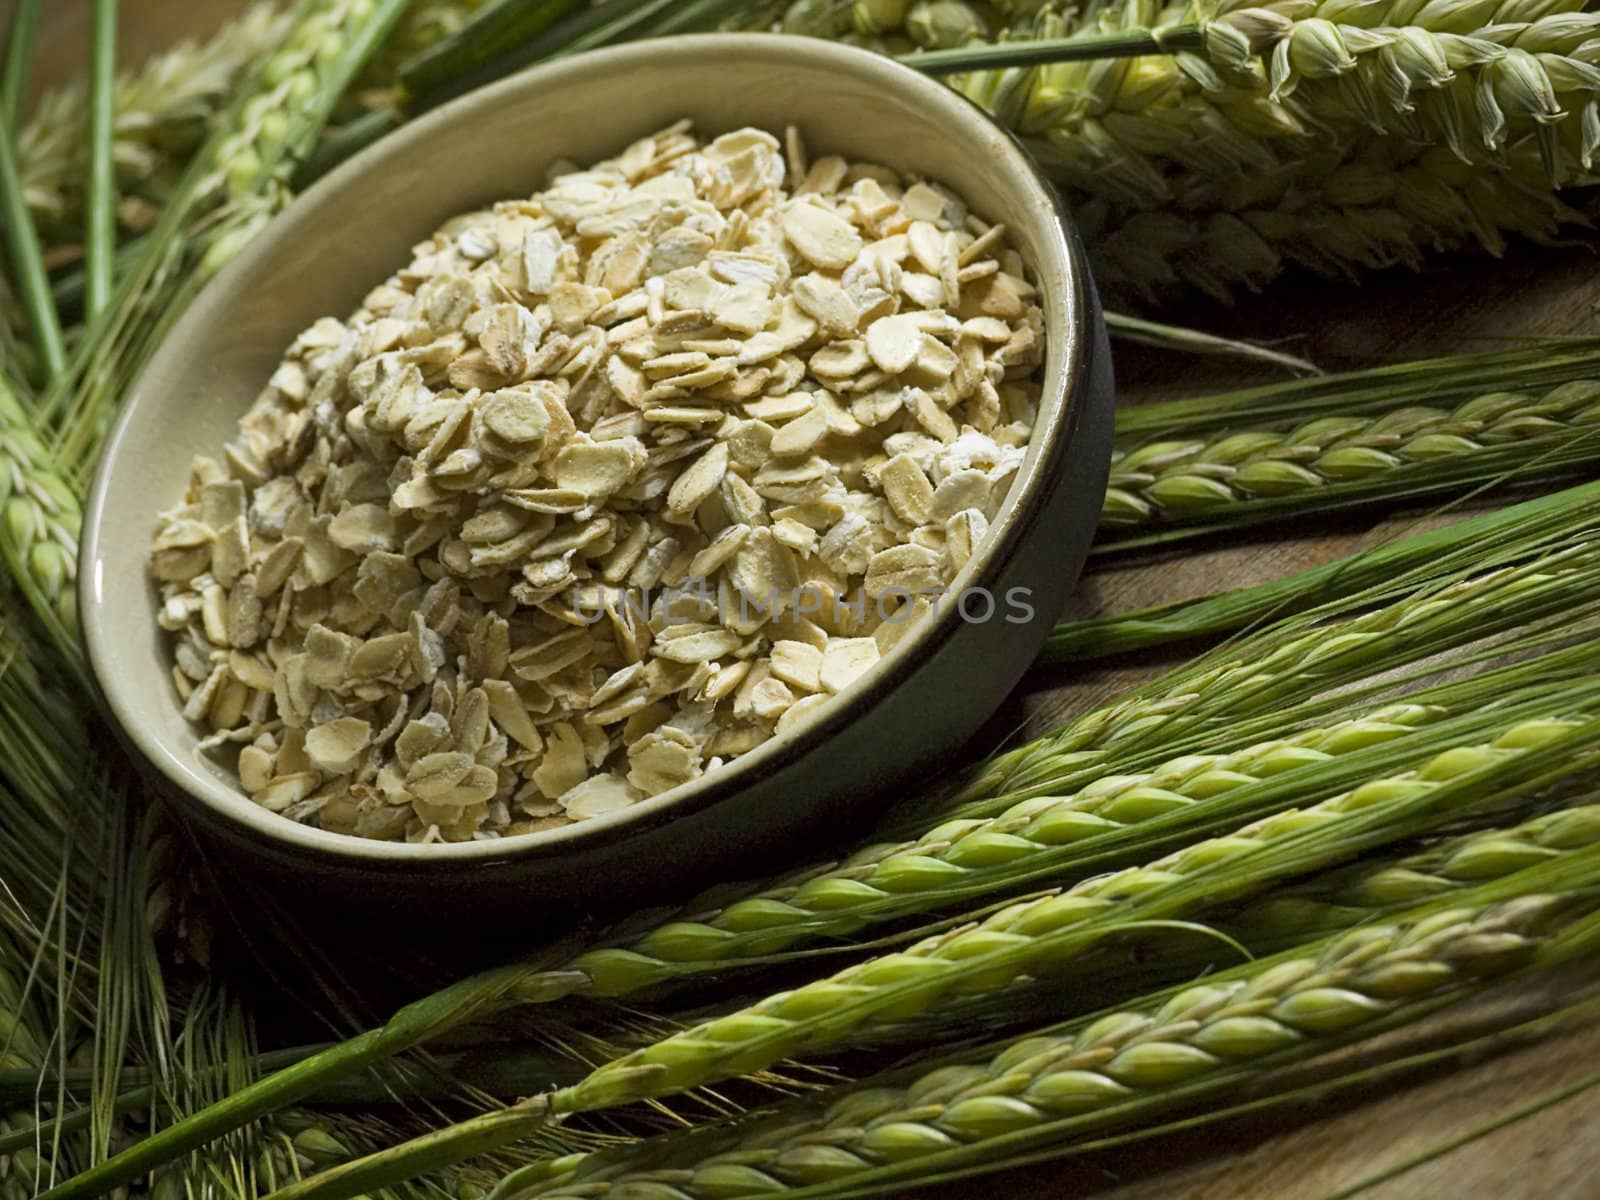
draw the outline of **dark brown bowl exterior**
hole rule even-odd
[[[463,98],[420,119],[336,171],[299,199],[209,287],[151,360],[110,440],[87,507],[81,596],[87,650],[114,726],[192,824],[281,894],[368,912],[398,911],[448,922],[465,913],[545,915],[658,902],[708,880],[762,876],[793,855],[827,843],[944,768],[1011,691],[1039,650],[1081,568],[1098,515],[1109,463],[1112,385],[1105,331],[1082,250],[1045,185],[1012,140],[953,92],[884,58],[826,42],[754,34],[664,39],[565,60]],[[953,606],[886,656],[855,693],[828,707],[794,735],[775,739],[723,770],[608,818],[506,841],[418,847],[361,841],[299,826],[255,808],[220,771],[194,754],[195,736],[178,713],[144,562],[156,515],[180,497],[190,456],[219,449],[294,335],[320,315],[346,313],[444,219],[498,198],[535,191],[552,161],[596,159],[687,114],[707,134],[744,125],[798,125],[814,149],[885,162],[949,182],[983,215],[1005,221],[1046,296],[1046,387],[1034,440],[1008,504],[957,585],[990,592],[1001,608],[990,621],[964,621]],[[1017,624],[1005,620],[1005,597],[1022,588],[1033,617]]]

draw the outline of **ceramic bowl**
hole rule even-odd
[[[80,596],[87,651],[109,715],[132,749],[202,833],[237,853],[235,860],[307,895],[336,897],[341,903],[454,914],[470,908],[544,911],[651,902],[712,878],[766,873],[765,863],[823,841],[939,771],[1003,701],[1038,651],[1080,569],[1100,506],[1109,455],[1111,380],[1104,330],[1084,256],[1050,189],[1010,137],[958,94],[886,58],[816,39],[755,35],[711,35],[651,41],[562,60],[473,93],[420,118],[339,168],[290,205],[207,289],[173,330],[138,381],[108,442],[85,515]],[[969,620],[951,604],[906,638],[837,702],[721,770],[630,808],[557,830],[504,839],[428,846],[369,842],[294,823],[249,802],[226,769],[198,751],[196,731],[182,718],[145,562],[157,516],[182,496],[192,455],[217,454],[297,333],[320,316],[347,314],[449,216],[540,189],[550,163],[595,161],[684,116],[707,136],[750,124],[777,132],[796,124],[811,151],[888,164],[950,185],[987,219],[1004,221],[1043,292],[1048,351],[1037,431],[1004,511],[954,588],[985,589],[1002,603],[992,620]],[[1008,594],[1024,595],[1031,617],[1004,605]]]

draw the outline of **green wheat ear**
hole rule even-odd
[[[802,1192],[806,1196],[883,1194],[964,1171],[999,1170],[1025,1156],[1066,1152],[1080,1136],[1158,1112],[1175,1101],[1200,1099],[1258,1076],[1269,1067],[1300,1061],[1478,993],[1485,981],[1525,967],[1554,965],[1594,953],[1600,928],[1592,914],[1600,857],[1590,848],[1394,918],[1228,971],[1198,985],[1181,985],[1131,1006],[943,1058],[928,1055],[900,1070],[782,1106],[764,1118],[705,1127],[594,1155],[551,1159],[511,1173],[491,1194],[498,1200],[539,1197],[674,1200]],[[526,1134],[563,1107],[559,1091],[332,1170],[279,1193],[273,1200],[336,1200]],[[612,1099],[650,1087],[654,1075],[639,1066],[617,1079]]]
[[[1258,891],[1276,878],[1341,861],[1437,821],[1442,813],[1458,813],[1549,786],[1561,774],[1584,769],[1600,742],[1600,721],[1538,719],[1516,722],[1489,741],[1461,745],[1437,755],[1417,770],[1367,783],[1306,810],[1282,812],[1227,835],[1200,842],[1148,865],[1085,881],[1063,892],[1011,905],[979,921],[853,966],[673,1035],[599,1067],[581,1082],[500,1112],[479,1117],[325,1173],[281,1192],[277,1200],[335,1200],[479,1154],[527,1135],[554,1117],[648,1100],[765,1068],[782,1059],[838,1047],[869,1028],[890,1028],[938,1009],[947,1015],[959,1011],[959,1001],[1004,987],[1018,976],[1061,970],[1107,934],[1147,922],[1185,918],[1221,901]],[[1314,992],[1294,1000],[1293,1010],[1310,1026],[1338,1027],[1327,997]],[[1158,1080],[1172,1062],[1142,1053],[1128,1065],[1129,1085]]]
[[[1490,981],[1541,957],[1564,960],[1593,947],[1585,903],[1561,892],[1505,897],[1504,885],[1387,922],[1359,928],[1124,1008],[966,1053],[952,1060],[911,1066],[814,1099],[796,1100],[753,1122],[652,1139],[631,1148],[531,1165],[504,1178],[493,1200],[623,1200],[724,1200],[789,1193],[875,1195],[930,1182],[956,1167],[997,1170],[1030,1151],[1062,1149],[1112,1124],[1129,1124],[1180,1100],[1194,1101],[1278,1066],[1302,1061],[1474,994]],[[1587,935],[1572,943],[1562,941],[1569,928]]]
[[[1086,234],[1103,288],[1152,296],[1186,285],[1224,297],[1265,285],[1291,262],[1339,277],[1400,264],[1415,266],[1437,249],[1477,243],[1498,254],[1511,234],[1549,242],[1586,218],[1555,194],[1588,178],[1598,127],[1594,99],[1600,74],[1576,53],[1593,18],[1534,6],[1443,5],[1419,11],[1381,5],[1323,4],[1296,18],[1244,5],[1168,6],[1137,0],[1083,19],[1047,10],[1013,28],[1016,35],[1051,39],[1115,31],[1201,34],[1200,48],[1163,59],[1068,61],[959,76],[956,85],[1015,129],[1064,188]]]
[[[0,377],[0,456],[5,462],[0,474],[0,548],[12,578],[38,612],[65,632],[60,642],[74,646],[77,624],[75,602],[77,549],[82,519],[78,496],[52,462],[52,456],[36,432],[32,417],[10,385]]]
[[[1523,458],[1534,463],[1545,450],[1564,447],[1588,434],[1600,455],[1600,381],[1585,379],[1561,383],[1536,394],[1490,391],[1447,409],[1405,406],[1374,416],[1323,416],[1286,430],[1244,428],[1211,438],[1129,443],[1116,450],[1101,525],[1119,529],[1201,520],[1214,521],[1252,501],[1260,502],[1247,519],[1269,520],[1283,512],[1337,501],[1343,492],[1371,496],[1383,487],[1405,492],[1408,480],[1440,464],[1463,466],[1476,454],[1514,446],[1524,447]],[[1496,470],[1506,470],[1502,455],[1494,460]]]
[[[1020,973],[1059,968],[1088,943],[1100,922],[1187,916],[1214,900],[1216,885],[1235,868],[1248,872],[1257,889],[1273,876],[1276,855],[1295,856],[1303,868],[1317,852],[1347,857],[1359,848],[1360,831],[1377,825],[1393,836],[1393,822],[1446,804],[1504,774],[1509,778],[1559,745],[1584,746],[1586,738],[1600,736],[1600,726],[1542,719],[1516,724],[1490,742],[1463,745],[1440,754],[1420,770],[1369,783],[1300,812],[1290,811],[1187,848],[1144,867],[1086,880],[1061,894],[1012,906],[965,930],[953,931],[764,1000],[740,1012],[708,1022],[596,1069],[587,1080],[554,1093],[549,1104],[555,1113],[578,1112],[681,1091],[847,1041],[858,1030],[913,1016]]]

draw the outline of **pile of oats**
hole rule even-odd
[[[255,802],[286,817],[361,837],[429,842],[523,834],[614,810],[687,782],[783,732],[851,685],[911,625],[972,554],[1007,493],[1035,419],[1044,322],[1018,254],[946,188],[833,156],[808,162],[801,141],[747,128],[703,144],[681,123],[588,170],[565,167],[540,194],[453,219],[346,321],[322,319],[297,338],[220,462],[198,459],[184,504],[163,517],[151,558],[186,718],[209,728],[208,749],[237,748],[237,779]]]

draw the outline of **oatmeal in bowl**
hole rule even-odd
[[[450,220],[346,320],[322,319],[299,336],[221,455],[197,460],[187,494],[157,530],[151,562],[185,714],[231,751],[241,788],[264,809],[343,834],[423,842],[518,835],[610,812],[683,785],[757,747],[843,694],[945,594],[1003,505],[1036,419],[1045,327],[1035,288],[1005,234],[943,185],[836,155],[811,158],[800,135],[745,128],[702,140],[682,121],[587,169],[560,170],[540,192]]]

